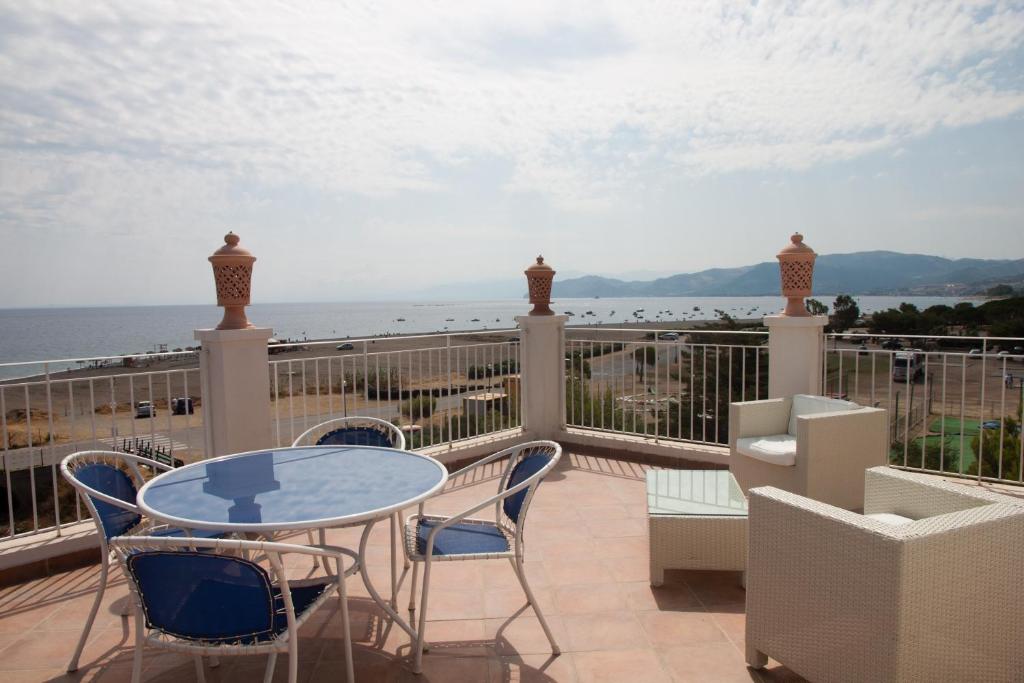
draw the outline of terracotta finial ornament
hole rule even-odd
[[[788,299],[783,315],[795,317],[805,317],[810,315],[804,303],[804,298],[810,296],[812,292],[814,263],[816,258],[816,253],[807,245],[803,243],[803,237],[800,233],[796,233],[791,236],[791,244],[787,246],[778,253],[777,257],[780,263],[780,268],[782,295]]]
[[[529,300],[533,307],[528,315],[553,315],[554,313],[550,307],[551,300],[552,282],[556,271],[546,264],[542,256],[538,256],[535,264],[533,264],[524,271],[527,278],[529,291]]]
[[[254,327],[247,318],[245,308],[250,302],[252,266],[256,259],[249,251],[239,246],[239,236],[230,231],[224,238],[225,244],[207,259],[212,263],[217,293],[217,305],[225,308],[223,319],[216,329],[244,329]]]

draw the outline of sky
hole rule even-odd
[[[0,5],[0,306],[208,303],[215,297],[208,257],[231,229],[256,256],[252,298],[261,302],[487,297],[516,281],[540,253],[562,276],[596,274],[642,278],[771,260],[796,229],[819,254],[881,249],[955,257],[1024,258],[1024,3],[938,0],[775,2],[359,2],[34,2],[21,0]]]

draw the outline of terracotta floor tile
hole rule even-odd
[[[682,584],[666,584],[659,587],[652,587],[647,579],[643,581],[627,582],[619,584],[620,589],[626,598],[628,607],[635,611],[648,611],[652,610],[669,611],[704,611],[703,607],[689,588]]]
[[[610,538],[636,536],[647,533],[647,519],[632,517],[634,518],[598,520],[587,520],[586,525],[591,536],[595,538]]]
[[[554,589],[554,600],[558,613],[564,615],[576,615],[600,613],[615,611],[625,611],[627,607],[625,598],[616,584],[595,584],[593,585],[583,585],[565,586]]]
[[[633,556],[635,557],[615,558],[607,558],[602,560],[616,582],[632,582],[641,581],[650,577],[650,566],[649,559],[645,556]]]
[[[661,651],[662,659],[675,680],[681,683],[706,683],[710,681],[717,683],[757,683],[759,678],[756,672],[746,667],[742,656],[731,643],[706,643],[698,645],[681,645]]]
[[[650,649],[635,649],[629,650],[574,653],[573,657],[578,683],[621,683],[625,681],[649,683],[668,683],[671,679],[662,664],[658,656]],[[708,682],[715,680],[708,678]]]
[[[571,654],[564,653],[558,656],[548,655],[528,655],[513,657],[502,657],[491,661],[491,681],[495,683],[573,683],[577,680],[574,662]]]
[[[453,589],[439,589],[437,584],[432,584],[428,593],[427,620],[472,619],[483,619],[485,614],[484,609],[483,590],[470,590],[464,591]],[[421,603],[418,596],[417,603],[417,615],[420,608]],[[401,609],[407,605],[400,605]]]
[[[735,571],[702,571],[670,570],[666,572],[666,579],[672,573],[675,580],[681,579],[690,587],[701,602],[706,606],[741,603],[745,602],[746,591],[741,584],[741,572]]]
[[[493,589],[484,591],[484,601],[485,617],[490,618],[508,617],[521,610],[527,603],[526,597],[522,589],[516,584],[515,588],[505,589]],[[552,589],[548,588],[531,588],[540,609],[546,612],[554,613],[556,609]],[[525,613],[532,614],[532,607],[527,607]]]
[[[725,633],[733,643],[739,645],[745,640],[745,618],[744,605],[740,603],[730,605],[721,605],[708,608],[708,614],[712,619]]]
[[[728,642],[727,637],[707,613],[678,611],[666,612],[652,611],[637,613],[637,617],[645,630],[652,645],[662,648],[686,644],[721,642]]]
[[[586,584],[605,584],[613,582],[611,574],[601,561],[597,559],[574,559],[564,560],[560,558],[552,561],[544,561],[546,572],[552,586],[562,586]]]
[[[422,663],[422,674],[418,677],[410,673],[405,676],[400,680],[445,683],[483,683],[490,680],[491,660],[487,658],[448,656],[428,653],[423,656]]]
[[[485,621],[486,637],[494,643],[497,654],[505,656],[536,654],[551,654],[552,647],[538,619],[531,614],[508,619],[489,619]],[[549,614],[545,616],[556,642],[562,650],[566,648],[568,640],[561,616]]]
[[[651,647],[638,619],[630,613],[613,612],[611,613],[563,617],[569,639],[569,647],[564,649],[574,652],[632,649]]]
[[[648,537],[645,532],[645,535],[629,536],[613,538],[603,538],[595,543],[600,556],[604,559],[631,558],[642,558],[648,561],[649,555],[649,548]]]

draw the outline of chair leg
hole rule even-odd
[[[198,683],[206,683],[203,658],[203,657],[199,655],[194,655],[194,662],[197,678]]]
[[[141,683],[144,644],[145,640],[144,635],[144,617],[141,607],[137,606],[135,610],[135,647],[133,655],[132,683]]]
[[[551,645],[552,653],[556,655],[560,653],[560,649],[557,644],[546,620],[542,613],[530,588],[525,575],[525,570],[523,566],[521,557],[516,557],[514,562],[513,567],[526,596],[528,602],[532,607]]]
[[[346,671],[348,683],[354,683],[354,666],[351,637],[351,627],[348,607],[347,602],[347,592],[344,573],[339,571],[339,593],[341,601],[341,615],[343,623],[343,632],[346,662]]]
[[[298,663],[299,656],[298,649],[298,636],[297,632],[290,635],[288,646],[288,668],[289,672],[288,677],[288,683],[297,683]]]
[[[399,524],[399,519],[397,511],[391,516],[390,525],[391,558],[391,604],[393,609],[397,608],[398,579],[397,566],[397,543]]]
[[[416,594],[418,574],[419,566],[419,562],[412,562],[412,572],[410,588],[410,595],[408,608],[410,613],[414,615],[416,608]]]
[[[423,580],[421,604],[419,618],[419,624],[417,630],[417,640],[415,648],[413,672],[419,674],[422,670],[422,656],[424,647],[426,618],[428,598],[430,568],[431,564],[429,555],[424,562]]]
[[[277,659],[277,652],[271,652],[268,657],[267,665],[266,665],[264,677],[264,683],[271,683],[272,681]],[[311,531],[309,536],[312,536]]]
[[[103,553],[99,583],[99,587],[79,640],[73,655],[67,667],[67,672],[73,672],[77,670],[80,657],[97,614],[106,588],[109,568],[109,557],[107,553]]]

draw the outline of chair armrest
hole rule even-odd
[[[936,475],[927,475],[905,472],[889,467],[876,467],[865,471],[865,493],[864,508],[865,514],[880,513],[892,513],[915,519],[919,519],[972,508],[991,503],[1004,502],[1024,505],[1024,501],[962,484],[949,482]]]
[[[875,408],[862,408],[857,410],[822,413],[797,417],[797,463],[805,472],[808,496],[849,509],[863,509],[865,470],[887,463],[888,444],[887,411]]]
[[[756,401],[736,402],[730,403],[729,412],[730,445],[735,446],[735,439],[755,436],[762,436],[787,433],[792,401],[789,397]]]

